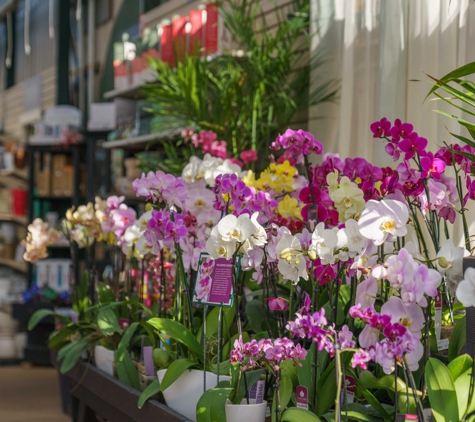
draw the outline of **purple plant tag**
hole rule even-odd
[[[215,260],[211,259],[206,253],[201,255],[193,300],[193,302],[198,303],[215,305],[232,306],[232,259],[219,258]]]
[[[143,358],[145,369],[145,375],[148,376],[152,377],[155,375],[153,358],[152,356],[153,352],[153,348],[150,346],[146,346],[145,348],[144,346],[142,350],[143,354]]]
[[[302,408],[308,410],[308,390],[306,387],[302,386],[297,386],[296,389],[296,403],[298,408]]]
[[[71,320],[73,323],[77,323],[78,321],[78,316],[76,312],[72,311],[71,316]]]
[[[255,404],[259,404],[263,402],[265,389],[265,382],[264,380],[260,380],[255,384],[256,386],[256,395],[255,400],[256,398]]]

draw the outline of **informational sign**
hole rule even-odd
[[[306,387],[302,386],[297,386],[296,389],[296,403],[298,408],[300,408],[308,410],[308,390]]]
[[[232,272],[233,266],[232,259],[220,258],[213,260],[208,254],[202,253],[200,257],[197,274],[193,299],[194,303],[213,305],[218,305],[231,307],[233,303],[233,281]],[[236,278],[239,268],[239,258],[236,261]]]

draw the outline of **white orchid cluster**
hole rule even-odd
[[[185,166],[182,172],[182,178],[185,183],[193,183],[203,181],[208,185],[212,187],[214,186],[216,177],[223,174],[241,174],[241,167],[230,160],[215,157],[208,153],[205,154],[203,160],[195,156],[190,158],[190,162]]]
[[[228,215],[221,219],[217,225],[212,229],[211,234],[206,243],[206,250],[213,259],[222,258],[230,259],[234,256],[236,252],[247,256],[254,248],[264,246],[267,242],[267,235],[265,229],[257,222],[258,214],[257,212],[250,216],[247,214],[243,214],[238,217],[234,215]]]

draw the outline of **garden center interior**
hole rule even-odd
[[[435,421],[475,421],[475,204],[475,32],[475,0],[0,0],[0,422],[146,422],[151,421],[246,422]]]

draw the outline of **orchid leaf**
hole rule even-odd
[[[140,396],[137,405],[140,410],[148,399],[149,400],[152,397],[157,394],[161,391],[161,387],[158,378],[153,381],[147,386]]]
[[[197,422],[219,422],[226,421],[226,414],[225,407],[228,397],[232,390],[231,388],[215,388],[207,391],[203,394],[197,404],[196,410]]]

